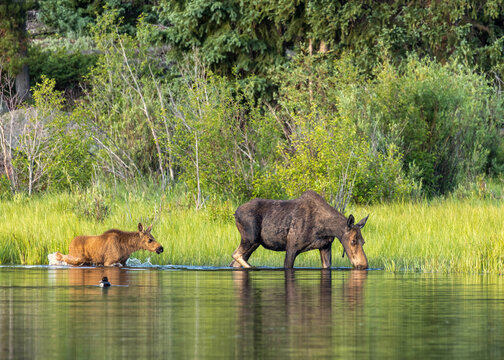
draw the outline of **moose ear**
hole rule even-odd
[[[353,215],[351,214],[348,218],[347,222],[347,226],[350,230],[351,229],[355,221],[355,219]]]
[[[140,222],[138,225],[138,230],[139,232],[143,232],[143,226]]]
[[[150,225],[145,231],[146,233],[150,233],[152,229],[152,225]]]
[[[363,228],[366,223],[369,216],[369,215],[367,216],[357,223],[356,226],[361,229]]]

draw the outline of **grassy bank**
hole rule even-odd
[[[182,196],[162,197],[153,193],[139,191],[126,193],[105,201],[108,215],[101,222],[85,216],[81,206],[82,196],[66,194],[49,195],[39,198],[16,197],[12,200],[0,200],[0,264],[47,264],[47,255],[55,251],[67,252],[69,243],[74,236],[81,234],[98,234],[110,228],[134,231],[139,221],[149,223],[156,217],[153,234],[165,248],[165,253],[158,255],[141,251],[132,256],[141,260],[149,259],[154,264],[170,264],[224,266],[229,264],[231,254],[238,244],[239,236],[234,224],[232,215],[236,206],[227,202],[209,201],[203,210],[197,211],[190,207],[191,200]],[[355,207],[348,210],[358,219],[370,214],[370,218],[363,232],[366,242],[365,249],[371,267],[394,271],[404,270],[429,272],[504,273],[504,206],[496,201],[454,200],[429,202],[378,205],[367,207]],[[282,266],[284,253],[276,253],[259,248],[251,257],[250,263],[257,266]],[[319,254],[315,250],[301,255],[296,259],[296,266],[320,266]],[[341,259],[341,246],[336,242],[333,248],[333,266],[349,266],[348,258]]]

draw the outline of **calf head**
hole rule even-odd
[[[341,242],[344,248],[343,257],[345,252],[353,266],[357,269],[365,269],[368,267],[368,263],[367,258],[363,249],[364,241],[361,233],[361,229],[363,228],[367,221],[368,217],[364,218],[358,223],[354,225],[355,219],[351,214],[347,221],[345,232],[341,239]]]
[[[160,243],[158,243],[150,233],[152,229],[152,225],[150,226],[146,229],[144,229],[142,224],[140,222],[138,225],[138,230],[140,241],[140,246],[144,249],[159,254],[163,252],[163,248]]]

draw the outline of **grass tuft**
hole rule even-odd
[[[106,217],[82,216],[82,207],[76,206],[76,202],[82,201],[82,195],[62,194],[47,194],[42,197],[31,197],[18,196],[10,200],[0,200],[0,264],[47,264],[47,254],[57,251],[67,253],[70,241],[77,235],[99,234],[113,227],[134,232],[139,222],[149,223],[155,220],[153,235],[165,248],[165,252],[159,255],[143,251],[137,252],[132,256],[144,262],[148,257],[153,264],[193,265],[206,266],[227,266],[231,261],[231,254],[239,243],[239,234],[234,224],[232,216],[237,205],[226,202],[211,202],[203,210],[197,211],[190,207],[183,194],[158,194],[152,189],[138,192],[122,191],[112,198],[102,199],[109,209]],[[390,272],[405,271],[452,273],[504,273],[504,239],[503,204],[492,200],[464,200],[452,198],[430,202],[385,204],[366,207],[355,207],[350,211],[358,220],[370,213],[370,218],[362,232],[366,241],[365,250],[371,267],[383,269]],[[260,248],[250,258],[251,265],[282,267],[285,253],[277,253]],[[310,251],[297,257],[295,267],[320,267],[319,251]],[[341,245],[336,241],[333,246],[333,267],[346,267],[351,266],[347,258],[341,259]]]

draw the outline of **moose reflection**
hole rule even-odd
[[[316,357],[318,352],[327,355],[328,348],[333,352],[333,344],[335,337],[346,336],[345,331],[349,322],[361,317],[364,304],[364,287],[367,276],[367,271],[332,271],[328,269],[317,271],[302,271],[291,269],[286,269],[282,278],[273,274],[269,280],[258,272],[234,271],[232,275],[238,301],[237,328],[239,332],[239,346],[249,358],[263,358],[262,349],[274,347],[285,349],[296,348],[301,358]],[[271,328],[284,334],[269,334]],[[291,346],[294,341],[296,346]]]

